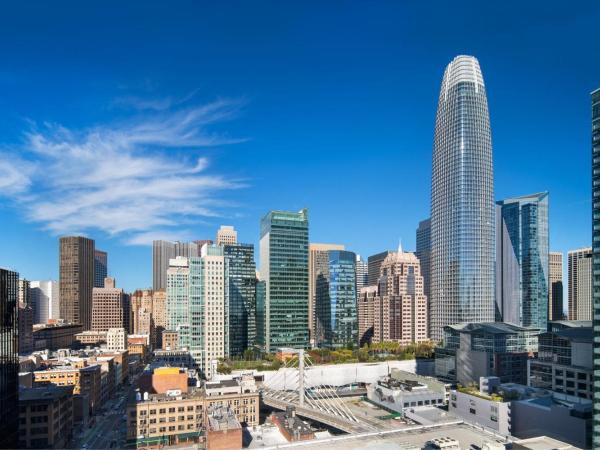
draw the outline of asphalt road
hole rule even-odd
[[[127,422],[123,417],[126,413],[126,401],[131,392],[134,391],[134,387],[127,384],[122,390],[118,391],[114,398],[108,401],[95,416],[95,423],[91,428],[87,428],[79,437],[73,440],[72,448],[81,449],[97,450],[111,449],[121,449],[125,447],[126,440]]]

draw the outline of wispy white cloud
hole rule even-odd
[[[197,89],[185,95],[178,97],[170,96],[159,98],[149,98],[130,95],[118,97],[114,100],[113,105],[119,107],[129,108],[139,110],[146,110],[163,111],[183,104],[191,100],[196,95]]]
[[[0,151],[0,194],[15,200],[28,221],[40,224],[53,234],[81,233],[92,234],[97,231],[120,237],[130,244],[148,244],[153,238],[190,237],[189,223],[220,215],[219,192],[242,187],[242,182],[209,172],[209,160],[200,154],[201,148],[236,143],[242,140],[211,133],[207,130],[208,125],[235,118],[241,103],[228,100],[219,100],[212,103],[175,110],[171,109],[140,113],[122,122],[105,124],[81,130],[73,130],[57,124],[33,125],[24,135],[23,146],[12,151]]]

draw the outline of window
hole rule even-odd
[[[476,414],[476,410],[474,408],[470,408],[469,411],[470,413],[475,415]]]

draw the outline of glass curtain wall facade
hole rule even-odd
[[[549,252],[548,213],[548,192],[498,201],[496,208],[496,320],[522,326],[546,329],[548,320]]]
[[[170,259],[167,275],[166,292],[167,296],[166,309],[166,320],[167,330],[178,331],[178,344],[179,348],[188,347],[189,343],[188,339],[189,319],[188,312],[189,290],[189,281],[190,271],[188,258],[180,257]]]
[[[308,272],[309,237],[308,210],[304,209],[299,212],[271,211],[261,219],[260,258],[260,274],[266,283],[265,322],[265,351],[273,351],[279,347],[307,348],[309,343],[308,316],[309,279]]]
[[[101,250],[95,249],[94,256],[94,287],[104,288],[104,279],[108,276],[107,253]]]
[[[229,325],[229,353],[233,356],[241,355],[246,349],[254,345],[256,340],[256,266],[254,260],[254,246],[250,244],[245,244],[224,245],[223,250],[228,270]]]
[[[431,211],[431,337],[435,340],[442,340],[444,326],[464,322],[490,322],[494,320],[494,291],[495,235],[493,173],[491,133],[486,93],[482,75],[477,59],[470,56],[457,56],[446,68],[442,83],[436,119],[433,155]]]
[[[593,296],[593,343],[594,393],[594,397],[593,440],[593,444],[594,448],[600,448],[600,88],[591,93],[592,101],[592,177],[593,183],[592,187],[593,203],[593,266],[592,270]]]
[[[316,314],[318,335],[316,343],[318,347],[339,348],[357,344],[358,338],[358,327],[356,303],[356,270],[355,265],[356,257],[353,252],[332,250],[328,252],[328,267],[326,273],[322,273],[317,277],[316,296]]]
[[[19,364],[17,344],[18,340],[17,331],[18,327],[17,322],[18,273],[7,269],[0,268],[0,448],[17,448],[18,414],[18,380]]]
[[[265,337],[266,331],[266,285],[265,281],[256,281],[256,334],[255,345],[264,349],[266,346],[266,341]]]

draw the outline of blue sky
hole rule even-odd
[[[418,221],[428,216],[433,131],[437,98],[444,67],[456,54],[474,54],[480,61],[486,83],[491,117],[497,199],[545,190],[550,192],[551,249],[565,251],[591,244],[590,177],[590,91],[600,86],[600,3],[572,2],[557,6],[547,2],[506,2],[492,7],[485,2],[228,2],[148,2],[129,2],[30,2],[3,6],[0,27],[0,265],[13,267],[29,279],[57,278],[58,235],[79,232],[95,238],[97,247],[109,252],[109,272],[128,290],[151,285],[151,248],[146,245],[152,238],[211,239],[220,224],[234,224],[242,241],[258,243],[260,217],[270,209],[309,209],[311,242],[338,242],[365,256],[397,245],[401,237],[404,249],[413,249]]]

